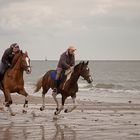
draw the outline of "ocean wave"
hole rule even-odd
[[[95,88],[99,88],[110,89],[121,89],[125,88],[121,85],[109,84],[99,83],[95,85]]]
[[[87,90],[85,91],[89,90],[100,89],[105,89],[120,90],[133,90],[137,89],[138,91],[138,87],[136,88],[124,87],[126,86],[114,84],[110,83],[111,84],[105,83],[90,84],[80,83],[78,84],[79,86],[79,90]]]
[[[80,83],[79,86],[80,89],[84,89],[82,88],[87,89],[99,88],[106,89],[123,89],[124,87],[120,85],[110,84],[103,83],[99,83],[94,85],[92,84],[88,84]]]
[[[110,90],[108,89],[113,90],[117,90],[115,91],[122,90],[136,90],[140,91],[140,86],[134,86],[136,87],[132,86],[128,86],[116,84],[110,83],[97,83],[93,84],[83,83],[79,82],[78,85],[80,91],[86,91],[98,89],[102,89],[105,90],[103,89],[108,90],[106,89]],[[26,88],[33,92],[35,88],[35,84],[31,82],[27,82],[25,85]]]

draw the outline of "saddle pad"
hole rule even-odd
[[[56,80],[56,71],[52,71],[50,74],[50,76],[52,80]],[[63,71],[62,74],[61,74],[59,82],[63,82],[63,81],[65,77],[65,75]]]

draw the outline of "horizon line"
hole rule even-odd
[[[89,59],[85,59],[83,60],[80,59],[75,61],[140,61],[140,59],[111,59],[113,60],[109,59],[91,59],[87,60]],[[60,61],[56,59],[46,59],[48,60],[40,59],[30,59],[33,61]]]

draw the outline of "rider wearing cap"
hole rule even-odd
[[[2,79],[4,75],[4,74],[9,67],[11,67],[12,61],[16,53],[19,52],[20,48],[19,50],[19,45],[17,43],[13,43],[8,49],[6,49],[2,57],[0,65],[0,80],[2,80]]]
[[[60,76],[63,70],[64,71],[65,71],[69,69],[75,65],[75,54],[74,53],[76,49],[74,48],[76,47],[71,46],[63,53],[62,54],[60,57],[57,67],[56,71],[57,70],[55,85],[55,89],[54,87],[53,92],[57,92],[57,90],[59,86],[59,82]]]

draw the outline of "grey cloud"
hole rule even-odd
[[[105,59],[109,58],[116,59],[123,58],[136,59],[136,58],[140,59],[139,55],[129,55],[123,56],[121,52],[119,56],[119,51],[126,52],[128,48],[128,54],[133,50],[133,46],[137,47],[139,45],[140,23],[140,0],[74,0],[33,0],[26,0],[22,1],[16,0],[0,0],[0,36],[2,40],[0,46],[6,46],[13,41],[17,41],[23,46],[28,49],[31,55],[32,59],[43,59],[46,54],[51,59],[57,59],[59,55],[65,48],[70,43],[74,42],[78,48],[80,52],[77,59],[83,59],[81,58],[92,59]],[[39,50],[43,55],[36,55]],[[86,56],[85,52],[90,55]],[[55,52],[52,54],[49,52]],[[1,48],[0,52],[2,52]]]

